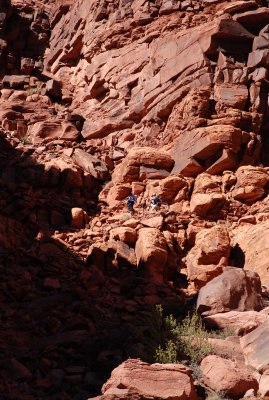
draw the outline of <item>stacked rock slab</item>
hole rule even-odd
[[[227,0],[59,0],[2,0],[0,6],[0,246],[1,355],[0,389],[3,399],[85,399],[98,395],[104,382],[116,368],[102,390],[101,399],[195,399],[202,393],[200,383],[213,392],[225,391],[233,398],[243,397],[247,390],[268,395],[268,309],[269,292],[267,235],[269,214],[268,124],[269,10],[266,0],[231,1]],[[181,364],[158,365],[153,358],[163,332],[155,331],[156,319],[155,306],[162,303],[165,315],[173,311],[181,319],[198,294],[197,308],[208,328],[232,329],[233,336],[226,339],[209,339],[215,351],[201,362],[202,381],[195,380],[192,370]],[[133,211],[127,209],[127,198],[132,192],[136,197]],[[157,195],[162,199],[159,209],[154,211],[150,200]]]

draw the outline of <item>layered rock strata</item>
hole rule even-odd
[[[267,233],[269,212],[268,197],[268,127],[269,9],[266,1],[171,0],[79,0],[73,1],[5,0],[0,3],[0,205],[1,333],[1,366],[0,391],[6,399],[86,399],[100,393],[101,387],[113,369],[120,364],[102,390],[101,399],[197,398],[198,390],[190,369],[180,364],[164,366],[155,363],[149,349],[152,338],[153,309],[156,304],[162,304],[166,312],[182,318],[198,297],[197,308],[208,327],[233,329],[236,335],[228,340],[213,339],[216,354],[202,360],[203,387],[217,392],[224,389],[233,399],[242,396],[249,390],[268,395],[268,310],[263,309],[268,303],[269,294]],[[161,197],[160,210],[152,211],[149,202],[154,194]],[[126,199],[132,193],[137,196],[133,213],[127,210]],[[135,360],[125,361],[129,356],[141,358],[149,363]],[[217,367],[217,374],[212,374],[212,365]]]

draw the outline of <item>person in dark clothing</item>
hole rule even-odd
[[[160,197],[155,194],[154,194],[151,199],[151,205],[150,203],[151,209],[152,211],[156,211],[160,209],[159,208],[161,204],[161,202]]]
[[[136,200],[136,197],[132,194],[128,197],[127,202],[127,206],[129,211],[133,212],[134,210],[134,204]]]

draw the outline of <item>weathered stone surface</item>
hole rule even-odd
[[[2,82],[4,87],[15,89],[23,89],[29,85],[29,76],[17,75],[13,75],[7,76],[7,75],[3,78]]]
[[[111,229],[110,234],[110,238],[113,240],[118,240],[122,241],[126,243],[130,246],[134,246],[135,243],[137,239],[137,233],[133,228],[127,227],[117,227],[119,228],[115,228]]]
[[[178,400],[197,399],[197,395],[194,389],[190,369],[180,364],[153,364],[151,365],[138,360],[129,359],[114,370],[110,378],[104,385],[102,389],[102,392],[105,398],[110,395],[117,395],[121,396],[126,395],[130,395],[131,393],[139,399],[151,398],[156,399]]]
[[[79,208],[72,208],[71,213],[71,224],[73,228],[84,228],[85,224],[85,218],[83,209]]]
[[[164,278],[164,270],[165,264],[167,260],[167,247],[166,242],[163,235],[158,229],[154,228],[143,228],[139,230],[138,239],[136,243],[135,251],[137,259],[138,268],[143,268],[149,276],[151,276],[153,280],[159,283],[162,283]]]
[[[269,369],[265,370],[260,379],[259,384],[259,392],[261,395],[262,396],[268,396],[269,392]]]
[[[195,241],[195,245],[189,252],[186,258],[186,262],[188,271],[188,279],[195,284],[195,286],[199,288],[203,286],[212,279],[222,273],[224,267],[226,266],[230,251],[230,239],[226,227],[216,225],[209,229],[204,229],[197,233]]]
[[[188,191],[189,187],[188,182],[181,176],[176,176],[170,175],[170,176],[162,180],[161,181],[159,187],[159,194],[162,200],[162,202],[166,202],[169,204],[174,201],[182,194],[182,195]]]
[[[258,383],[257,381],[246,368],[242,368],[242,366],[239,366],[234,362],[230,360],[219,357],[215,355],[209,355],[202,360],[201,365],[201,369],[203,374],[203,378],[205,382],[209,387],[218,392],[223,391],[229,395],[238,398],[246,393],[247,390],[252,389],[256,392],[258,388]]]
[[[195,172],[192,173],[192,169],[188,167],[192,159],[195,159],[202,167],[205,161],[209,159],[224,148],[229,150],[236,154],[240,150],[241,140],[241,133],[240,129],[227,125],[214,126],[198,128],[190,132],[185,133],[180,136],[175,143],[172,155],[175,160],[175,165],[172,173],[180,173],[185,176],[197,176]],[[203,170],[206,170],[205,166]]]
[[[269,281],[268,262],[267,264],[268,256],[268,250],[267,241],[269,226],[269,221],[265,221],[256,225],[248,224],[239,227],[234,230],[233,235],[233,246],[239,249],[243,263],[244,268],[247,270],[252,270],[259,274],[262,284],[267,284]]]
[[[153,168],[157,172],[160,170],[170,171],[172,169],[174,162],[170,155],[164,151],[146,147],[142,148],[136,148],[132,149],[122,163],[117,166],[113,174],[112,178],[115,183],[122,182],[131,182],[135,180],[139,181],[147,178],[146,170],[143,177],[143,167]],[[167,175],[162,177],[165,178]]]
[[[265,25],[269,23],[269,12],[268,8],[264,7],[260,7],[256,10],[245,11],[244,13],[236,14],[233,18],[239,22],[245,27],[249,29],[257,24]]]
[[[93,176],[98,179],[105,180],[108,176],[108,170],[106,165],[102,160],[97,157],[87,153],[84,151],[80,149],[75,149],[73,154],[72,157],[75,163],[81,167],[84,171],[89,173]]]
[[[73,124],[67,122],[53,121],[44,121],[42,122],[38,122],[29,127],[28,132],[29,137],[31,137],[34,143],[39,143],[45,140],[61,139],[71,141],[76,141],[79,135],[79,132]]]
[[[250,271],[246,271],[236,268],[226,267],[222,274],[212,280],[200,290],[197,302],[197,311],[205,316],[212,315],[221,312],[226,312],[234,310],[243,311],[260,310],[262,306],[261,291],[261,285],[260,280],[257,274]]]
[[[221,180],[218,178],[205,173],[199,175],[195,181],[194,187],[192,195],[190,202],[190,211],[201,217],[210,216],[218,216],[226,202],[226,196],[222,193],[221,186]]]
[[[266,321],[254,330],[241,338],[240,341],[242,349],[243,349],[247,364],[254,368],[260,372],[262,372],[268,369],[269,363],[269,343],[268,339],[269,325],[269,320],[267,319]]]
[[[245,332],[245,333],[254,329],[267,320],[268,316],[262,313],[254,311],[246,311],[242,312],[238,311],[231,311],[229,312],[216,314],[205,317],[204,321],[208,327],[221,329],[230,328],[234,330],[238,330],[238,332]]]
[[[145,226],[153,228],[161,229],[163,225],[163,218],[160,214],[160,216],[157,216],[149,218],[142,218],[140,222]]]
[[[262,168],[258,167],[247,166],[245,167],[241,167],[237,170],[236,175],[237,181],[235,186],[232,192],[232,196],[237,200],[247,202],[245,203],[250,203],[254,202],[263,197],[265,192],[264,188],[266,184],[267,184],[269,180],[269,176],[266,170]]]
[[[225,85],[215,85],[214,92],[214,97],[217,103],[216,106],[220,110],[224,110],[229,107],[237,109],[244,110],[248,97],[248,90],[246,86],[240,85]]]

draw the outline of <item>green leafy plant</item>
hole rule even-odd
[[[160,363],[177,363],[177,347],[175,343],[171,340],[167,340],[166,344],[164,349],[160,346],[157,348],[155,358],[156,356],[156,360]]]
[[[30,96],[34,94],[38,94],[39,91],[38,88],[32,88],[27,91],[28,96]]]
[[[182,322],[178,324],[174,317],[170,315],[163,320],[167,331],[167,339],[163,347],[159,346],[156,352],[155,358],[159,362],[168,362],[167,360],[173,360],[173,362],[177,362],[185,356],[189,361],[189,364],[197,364],[207,355],[213,352],[213,346],[208,342],[209,334],[204,328],[198,315],[194,313],[191,315],[189,314]]]
[[[30,96],[34,94],[39,94],[40,92],[41,87],[42,83],[43,82],[37,81],[35,82],[35,86],[30,88],[29,90],[28,88],[27,94]]]
[[[210,337],[213,338],[220,339],[224,339],[230,336],[234,336],[235,335],[235,331],[234,329],[230,327],[227,327],[222,330],[212,331],[210,333]]]
[[[25,145],[30,145],[31,143],[31,141],[28,135],[26,135],[20,138],[21,143],[23,143]]]

